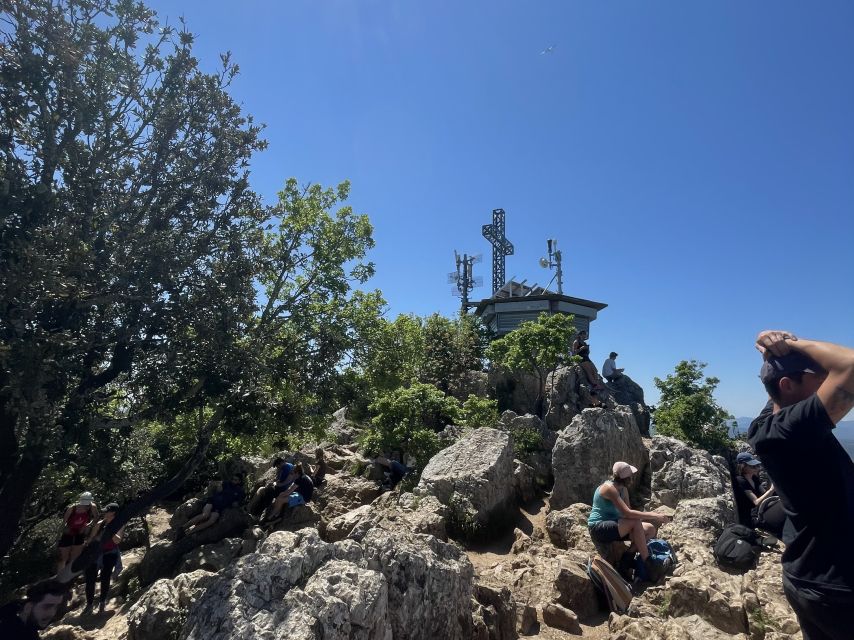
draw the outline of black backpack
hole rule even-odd
[[[739,524],[729,524],[725,528],[715,544],[714,551],[715,558],[720,565],[742,570],[748,570],[755,567],[761,548],[757,534],[752,528]]]
[[[785,524],[786,514],[779,496],[771,496],[761,503],[757,511],[756,526],[769,532],[778,537],[782,537],[783,528]]]

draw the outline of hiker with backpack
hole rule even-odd
[[[617,461],[612,468],[612,478],[602,483],[594,492],[592,508],[588,521],[588,529],[592,540],[597,543],[608,544],[622,540],[630,540],[632,545],[628,551],[636,551],[651,574],[657,574],[658,570],[648,551],[647,542],[656,536],[658,526],[670,521],[670,517],[663,514],[637,511],[631,508],[628,493],[628,487],[637,472],[637,468],[623,461]]]
[[[271,513],[260,521],[263,525],[274,521],[279,519],[285,507],[292,509],[309,502],[313,496],[314,486],[311,477],[305,474],[302,464],[297,463],[294,467],[293,472],[294,476],[293,482],[290,488],[280,494],[273,503]]]
[[[782,557],[784,592],[798,619],[805,640],[850,638],[854,627],[854,555],[839,541],[854,530],[854,462],[834,435],[835,426],[854,408],[854,349],[826,342],[801,339],[786,331],[762,331],[754,344],[763,356],[760,378],[770,398],[764,409],[748,428],[748,440],[773,482],[787,516],[782,538],[787,545]]]

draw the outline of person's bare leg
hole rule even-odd
[[[185,532],[190,533],[194,526],[208,519],[210,516],[212,509],[212,504],[207,502],[204,506],[202,513],[194,517],[189,520],[185,524],[183,528]]]
[[[641,556],[644,561],[649,555],[647,547],[643,524],[640,520],[630,519],[620,519],[618,522],[618,530],[621,537],[629,534],[632,545]]]
[[[654,524],[647,522],[642,522],[645,537],[647,541],[656,537],[657,533],[657,528]]]
[[[211,512],[208,518],[196,525],[194,529],[190,533],[194,534],[199,532],[210,527],[215,524],[218,520],[220,516],[219,512]]]
[[[57,563],[57,573],[61,572],[62,570],[69,561],[70,551],[70,547],[59,547],[59,559]]]
[[[268,519],[274,519],[279,517],[285,504],[287,503],[290,494],[282,493],[275,499],[271,513]]]

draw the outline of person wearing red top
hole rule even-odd
[[[67,563],[72,562],[79,556],[83,546],[88,528],[92,521],[98,517],[98,509],[90,492],[84,492],[80,496],[77,504],[69,507],[65,512],[63,518],[64,529],[58,545],[59,553],[59,558],[57,566],[57,574],[61,571]]]
[[[85,570],[86,594],[86,605],[83,612],[88,613],[92,611],[94,599],[96,582],[100,564],[100,600],[99,613],[104,613],[108,597],[112,575],[119,560],[120,551],[118,545],[122,538],[123,527],[109,538],[101,541],[101,550],[102,554],[98,562],[90,564]],[[105,528],[115,517],[120,505],[113,503],[106,505],[103,519],[93,526],[88,538],[87,542],[100,537]]]

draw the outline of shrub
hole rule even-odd
[[[462,405],[462,421],[464,425],[473,428],[490,427],[494,427],[499,420],[499,416],[497,408],[498,404],[496,400],[480,397],[471,393]]]

